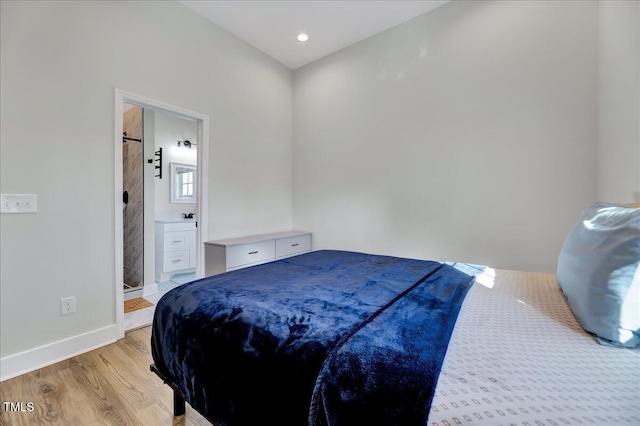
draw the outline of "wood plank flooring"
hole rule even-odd
[[[212,425],[188,405],[185,415],[173,418],[173,394],[170,388],[148,369],[152,360],[150,352],[150,327],[144,327],[126,334],[124,339],[112,344],[15,378],[0,383],[0,425],[153,425],[177,425],[193,426]],[[21,403],[23,411],[10,411],[4,402]],[[28,411],[28,402],[33,402],[33,411]]]

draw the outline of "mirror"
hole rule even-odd
[[[187,164],[171,162],[170,165],[170,170],[171,182],[170,186],[171,194],[170,203],[196,203],[196,166]]]

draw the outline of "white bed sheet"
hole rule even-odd
[[[527,426],[640,424],[640,349],[633,350],[603,346],[581,328],[575,319],[556,283],[555,275],[489,269],[474,285],[465,299],[452,336],[435,392],[428,423],[432,426],[477,425],[510,425]]]

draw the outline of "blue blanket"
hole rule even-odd
[[[157,304],[152,331],[152,355],[158,370],[180,388],[188,403],[207,418],[221,425],[279,424],[284,425],[325,424],[424,424],[448,341],[464,296],[474,280],[473,273],[464,273],[451,266],[436,262],[336,251],[318,251],[280,261],[210,277],[181,286],[166,294]]]

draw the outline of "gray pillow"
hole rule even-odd
[[[608,203],[597,203],[582,211],[579,221],[574,226],[565,240],[558,261],[557,277],[558,283],[567,298],[570,307],[579,322],[585,330],[595,335],[600,343],[634,348],[640,344],[640,208],[630,208]]]

